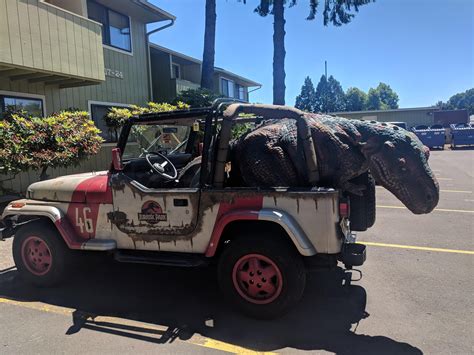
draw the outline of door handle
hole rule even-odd
[[[188,199],[173,199],[173,203],[175,207],[184,207],[188,206]]]

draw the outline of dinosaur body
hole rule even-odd
[[[429,151],[412,133],[392,125],[373,121],[361,121],[316,114],[304,114],[310,127],[318,162],[319,176],[318,185],[335,187],[359,195],[363,187],[350,183],[352,179],[370,170],[376,181],[390,191],[398,198],[414,213],[428,213],[436,206],[439,196],[438,184],[427,162]],[[297,128],[294,120],[284,119],[268,121],[231,143],[231,159],[236,169],[233,174],[238,174],[246,186],[309,186],[301,139],[297,139]]]

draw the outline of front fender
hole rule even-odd
[[[62,237],[66,244],[70,249],[83,250],[112,250],[116,248],[116,241],[108,240],[85,239],[79,236],[72,227],[65,215],[60,209],[54,206],[42,204],[34,204],[34,201],[28,200],[19,200],[11,203],[5,208],[1,218],[4,220],[10,219],[13,217],[27,216],[36,217],[46,217],[52,222]]]
[[[265,209],[257,210],[241,210],[233,211],[223,215],[217,222],[213,230],[210,242],[206,251],[206,256],[211,257],[215,255],[220,239],[225,228],[230,223],[236,221],[256,221],[254,220],[269,221],[278,224],[284,229],[301,255],[306,256],[311,256],[317,254],[316,250],[304,231],[294,219],[287,213],[283,211],[272,209]]]

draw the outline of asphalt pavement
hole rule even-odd
[[[377,187],[377,222],[368,232],[358,233],[358,239],[368,244],[368,259],[361,268],[363,278],[358,282],[359,272],[352,272],[352,282],[347,283],[347,275],[341,268],[311,273],[303,301],[297,308],[283,318],[272,321],[257,321],[246,318],[230,309],[219,294],[213,268],[197,269],[177,269],[139,265],[117,264],[108,259],[87,259],[88,265],[77,272],[60,288],[38,289],[27,285],[18,276],[11,257],[11,241],[0,242],[0,354],[29,353],[213,353],[250,353],[257,352],[294,353],[302,350],[317,353],[359,354],[466,354],[474,352],[473,312],[474,278],[472,273],[474,256],[474,150],[433,151],[429,162],[440,182],[441,198],[438,207],[429,215],[415,216],[385,189]]]

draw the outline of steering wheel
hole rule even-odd
[[[144,156],[147,162],[153,170],[167,180],[175,180],[178,175],[177,169],[170,160],[161,153],[153,152],[149,152]],[[151,156],[158,156],[162,161],[161,163],[157,162],[153,163],[150,159]]]

